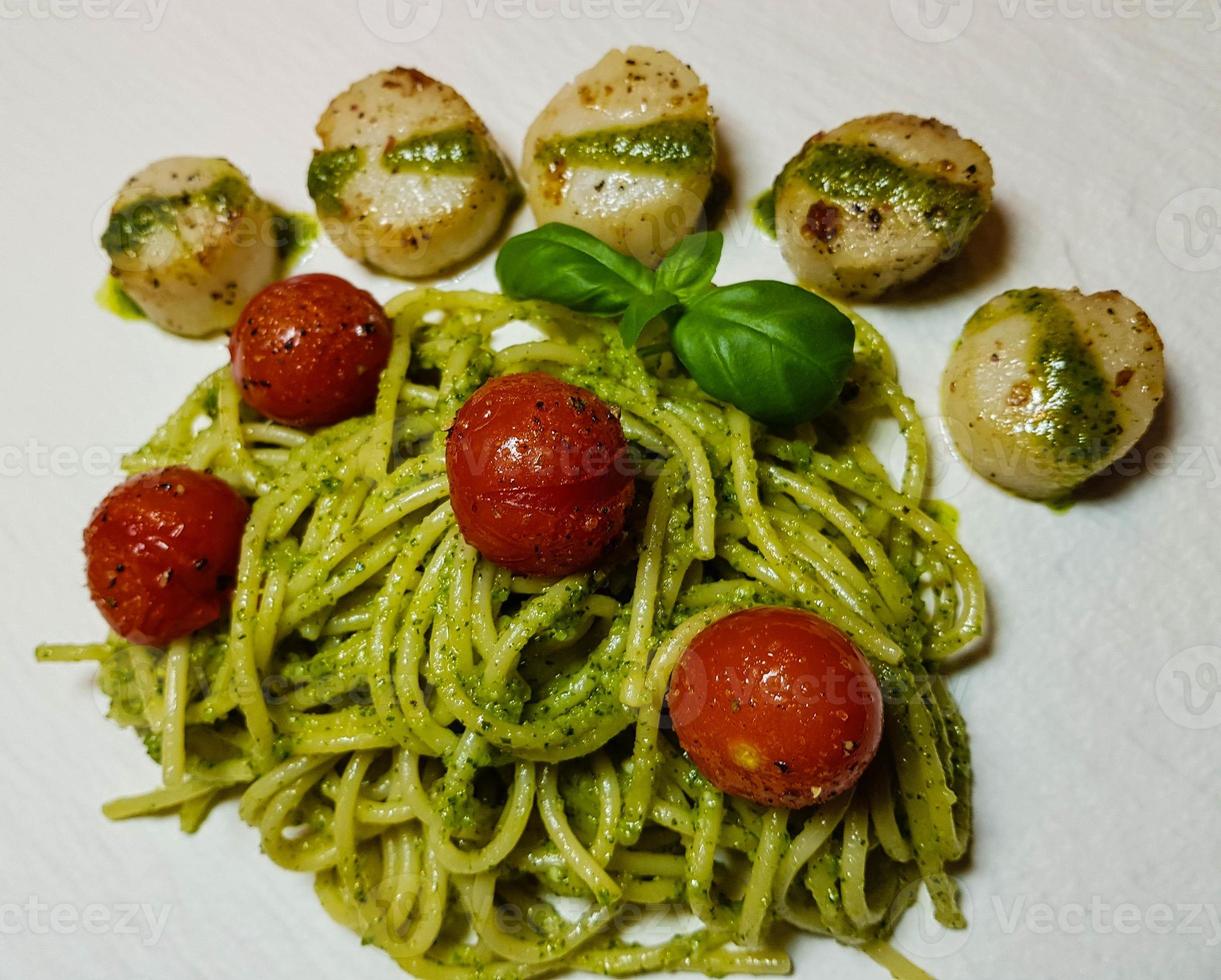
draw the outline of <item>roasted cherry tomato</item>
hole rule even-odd
[[[97,507],[84,533],[87,578],[93,601],[115,632],[134,642],[161,647],[218,619],[228,602],[234,582],[243,530],[250,511],[246,501],[223,481],[211,475],[179,466],[138,474],[114,489]]]
[[[462,533],[485,557],[515,572],[559,577],[592,566],[623,530],[626,511],[634,496],[634,475],[622,429],[616,414],[591,392],[542,373],[526,373],[493,378],[474,393],[457,414],[448,437],[446,460],[453,508]]]
[[[877,752],[883,727],[883,704],[880,689],[867,661],[847,637],[817,615],[793,608],[756,607],[726,616],[699,633],[687,648],[673,674],[669,690],[669,707],[678,739],[699,770],[719,789],[766,806],[800,808],[823,802],[853,786]]]
[[[291,426],[310,427],[329,425],[370,411],[375,402],[380,374],[388,360],[392,343],[392,327],[380,304],[369,294],[337,276],[312,273],[272,283],[250,299],[232,333],[229,345],[233,374],[245,402],[266,417]]]

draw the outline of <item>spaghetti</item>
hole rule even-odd
[[[313,873],[324,908],[418,977],[512,979],[576,969],[616,975],[683,969],[713,974],[787,972],[786,925],[861,946],[893,970],[908,970],[882,942],[923,883],[943,924],[963,925],[947,865],[964,854],[970,826],[970,763],[965,728],[937,667],[982,630],[983,595],[976,569],[949,532],[922,508],[927,463],[924,431],[879,334],[859,319],[856,364],[839,408],[785,436],[702,393],[668,354],[624,349],[611,325],[558,307],[479,293],[415,290],[390,303],[396,338],[373,414],[310,434],[258,419],[243,407],[227,368],[209,376],[127,465],[134,472],[175,464],[210,470],[253,498],[229,619],[158,651],[113,638],[100,645],[40,647],[43,660],[98,660],[113,719],[138,731],[162,769],[163,788],[105,806],[112,819],[171,812],[192,832],[220,798],[241,792],[240,815],[261,832],[264,851],[280,866]],[[809,608],[847,633],[870,660],[886,698],[886,738],[856,790],[807,811],[767,810],[717,791],[685,758],[669,730],[664,701],[671,670],[696,632],[737,608],[772,603]],[[457,408],[489,376],[526,370],[548,370],[614,404],[639,460],[641,501],[625,543],[592,572],[549,581],[512,574],[482,558],[458,533],[447,497],[444,436]],[[868,444],[880,416],[897,421],[907,450],[896,486]],[[647,945],[632,939],[641,908],[678,911],[692,922]]]

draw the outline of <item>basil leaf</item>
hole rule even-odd
[[[591,235],[574,227],[558,223],[550,223],[509,239],[502,248],[496,262],[495,271],[503,292],[514,299],[543,299],[583,312],[612,317],[622,314],[635,298],[653,291],[654,273],[631,257],[621,254]]]
[[[854,328],[850,319],[827,301],[799,287],[775,281],[756,280],[711,290],[693,301],[671,331],[672,348],[695,381],[710,395],[730,402],[757,420],[773,424],[791,424],[812,418],[833,405],[853,360]]]
[[[672,293],[664,290],[659,290],[651,294],[640,296],[629,305],[620,322],[620,335],[625,346],[630,347],[634,346],[648,323],[665,312],[680,306],[679,298]]]
[[[719,231],[695,233],[682,239],[665,257],[656,271],[657,288],[671,291],[684,300],[690,300],[702,292],[710,285],[721,257],[723,246],[723,236]]]

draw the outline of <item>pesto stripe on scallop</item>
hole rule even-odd
[[[518,197],[517,186],[481,118],[456,90],[414,69],[396,68],[363,78],[333,100],[316,126],[323,147],[315,153],[308,175],[308,186],[327,234],[346,255],[393,275],[415,277],[436,275],[471,257],[491,240]]]
[[[707,122],[695,120],[663,120],[638,127],[625,127],[595,131],[539,142],[535,152],[535,160],[551,166],[593,166],[638,172],[681,173],[704,170],[712,164],[713,138],[711,127]]]
[[[877,298],[893,287],[912,282],[958,252],[991,204],[992,173],[989,159],[980,146],[939,121],[892,113],[850,121],[832,131],[818,133],[787,163],[776,180],[772,196],[776,235],[787,263],[802,282],[818,290],[846,297]]]
[[[1012,491],[1033,498],[1058,498],[1124,455],[1148,428],[1164,392],[1164,369],[1160,336],[1146,314],[1128,298],[1115,291],[1085,295],[1076,290],[1034,288],[1008,291],[985,304],[969,320],[946,365],[942,394],[948,429],[965,460],[983,476]]]
[[[467,127],[457,127],[418,135],[394,142],[381,155],[381,165],[392,173],[414,172],[459,175],[471,175],[485,171],[502,179],[505,175],[504,165],[498,153],[483,135]]]
[[[798,159],[792,173],[840,205],[850,207],[855,204],[870,208],[885,207],[907,211],[919,216],[929,227],[950,237],[957,235],[979,220],[988,203],[979,189],[943,177],[925,167],[903,162],[871,146],[828,142],[812,143]],[[883,219],[880,211],[868,220],[878,223]]]
[[[254,192],[243,172],[223,158],[175,157],[156,161],[129,179],[119,193],[100,241],[111,262],[110,274],[125,294],[160,328],[187,336],[202,336],[231,327],[248,299],[281,273],[281,239],[284,217]]]
[[[1089,341],[1082,337],[1073,314],[1052,290],[1034,288],[1007,292],[1011,305],[1034,322],[1031,345],[1032,385],[1011,390],[1009,401],[1016,402],[1029,398],[1038,407],[1026,424],[1028,432],[1045,440],[1050,450],[1063,462],[1087,465],[1109,454],[1123,430],[1119,417],[1119,406]]]
[[[559,222],[580,228],[613,248],[651,267],[699,223],[712,185],[716,156],[714,121],[705,87],[692,69],[667,52],[641,46],[612,51],[561,89],[533,122],[525,139],[522,170],[529,203],[538,223]]]

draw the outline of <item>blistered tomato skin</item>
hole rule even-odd
[[[684,653],[671,678],[668,704],[679,741],[699,770],[722,791],[768,806],[795,809],[821,803],[853,787],[877,752],[883,728],[883,703],[879,686],[865,658],[843,634],[813,613],[785,607],[756,607],[726,616],[700,632]]]
[[[87,580],[94,603],[115,632],[133,642],[161,647],[217,620],[229,602],[238,563],[242,535],[250,507],[233,489],[216,477],[182,467],[173,467],[136,475],[113,490],[96,509],[84,533]]]
[[[268,418],[291,426],[309,428],[333,424],[373,410],[380,374],[388,360],[392,344],[392,326],[380,304],[371,295],[339,277],[326,274],[308,274],[270,284],[249,301],[231,335],[229,347],[233,374],[244,402]]]
[[[592,567],[622,532],[626,513],[634,495],[634,474],[618,416],[593,393],[540,372],[496,377],[482,386],[460,409],[448,436],[446,457],[451,499],[458,525],[467,541],[494,562],[524,575],[561,576]]]

